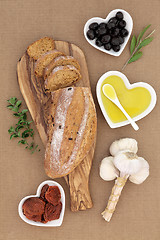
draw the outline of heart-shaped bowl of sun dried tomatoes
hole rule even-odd
[[[20,202],[18,208],[19,216],[20,216],[22,220],[31,225],[49,227],[54,227],[61,226],[63,220],[65,208],[65,194],[63,189],[61,185],[58,183],[54,181],[49,180],[41,183],[38,187],[36,195],[32,195],[24,197]]]

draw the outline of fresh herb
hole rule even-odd
[[[9,129],[8,132],[10,135],[10,139],[16,138],[20,138],[19,142],[18,140],[18,144],[20,144],[25,145],[25,149],[27,149],[31,151],[31,153],[34,153],[36,151],[40,151],[40,149],[38,149],[38,144],[37,146],[34,142],[34,131],[30,126],[33,121],[28,121],[27,119],[27,115],[28,109],[22,109],[24,110],[20,111],[20,106],[21,108],[22,101],[17,99],[16,97],[13,97],[6,101],[10,104],[6,107],[9,109],[13,111],[14,112],[13,115],[14,116],[18,118],[18,122],[16,123],[14,127],[12,125]],[[33,140],[31,142],[29,141],[28,143],[28,139],[31,140],[29,139]]]
[[[128,64],[136,61],[141,58],[143,54],[141,53],[143,52],[139,50],[143,49],[141,48],[147,46],[153,39],[154,38],[150,36],[156,31],[154,30],[143,39],[142,39],[144,35],[151,25],[149,25],[145,27],[140,33],[137,38],[137,40],[135,34],[132,38],[130,46],[130,55],[131,55],[130,57],[124,65],[122,69],[123,71],[124,69]]]

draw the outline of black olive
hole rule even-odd
[[[109,43],[108,43],[104,45],[104,48],[109,51],[112,47],[113,46]]]
[[[103,22],[99,24],[99,28],[106,28],[106,23],[103,23]]]
[[[119,21],[118,27],[121,28],[125,28],[126,24],[127,23],[123,20]]]
[[[112,22],[108,22],[107,25],[106,25],[109,30],[115,27],[116,25],[116,24]]]
[[[105,28],[98,28],[95,32],[96,36],[99,37],[105,35],[107,33],[107,29]]]
[[[112,38],[111,43],[113,46],[118,45],[119,45],[119,39],[117,37],[113,37],[115,38]]]
[[[96,31],[95,29],[95,35],[96,37],[100,37],[99,30],[98,28]]]
[[[99,30],[100,36],[105,35],[107,33],[107,29],[105,28],[100,28]]]
[[[109,43],[110,39],[111,41],[111,36],[109,35],[105,35],[101,38],[101,42],[104,44]]]
[[[89,27],[90,30],[96,30],[98,27],[99,26],[97,22],[94,22],[90,24]]]
[[[87,37],[91,40],[95,39],[95,34],[93,30],[88,30],[87,33]]]
[[[111,22],[115,24],[117,24],[118,21],[116,17],[112,17],[109,21],[109,24]]]
[[[100,47],[104,44],[99,40],[101,39],[96,39],[95,44],[99,47]]]
[[[117,21],[116,26],[116,27],[120,28],[119,27],[118,24],[119,26],[119,21]]]
[[[117,46],[112,46],[113,50],[116,52],[118,52],[120,49],[120,45],[115,45]]]
[[[124,43],[124,38],[120,36],[118,37],[119,41],[119,45],[120,44]]]
[[[110,30],[110,35],[113,37],[115,37],[119,35],[119,30],[120,32],[119,28],[114,28]]]
[[[129,33],[127,29],[123,29],[120,31],[120,35],[123,37],[127,37]]]
[[[122,20],[123,18],[123,13],[119,11],[119,12],[116,13],[116,17],[118,20]]]

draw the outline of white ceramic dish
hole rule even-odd
[[[19,215],[20,216],[22,220],[31,225],[37,226],[50,227],[57,227],[62,225],[65,209],[65,195],[64,191],[62,187],[59,183],[58,183],[54,181],[48,180],[43,182],[38,186],[38,187],[36,195],[32,195],[24,197],[20,202],[18,207],[18,211]],[[37,222],[30,220],[24,215],[22,210],[22,206],[25,201],[26,200],[31,197],[39,197],[41,192],[42,187],[46,184],[48,184],[50,186],[58,186],[59,190],[60,188],[61,196],[62,208],[60,216],[60,218],[56,220],[50,221],[46,223]]]
[[[125,85],[128,89],[132,89],[137,87],[141,87],[145,88],[150,92],[151,96],[151,100],[150,104],[146,110],[132,119],[135,121],[137,121],[143,118],[151,112],[155,106],[157,98],[155,90],[148,84],[143,82],[139,82],[132,84],[129,83],[129,81],[126,76],[122,73],[118,71],[109,71],[102,75],[99,80],[98,80],[96,89],[97,97],[101,110],[106,120],[111,128],[116,128],[124,126],[130,124],[128,120],[121,122],[117,123],[113,123],[109,117],[104,107],[101,97],[101,87],[104,80],[108,77],[114,75],[118,76],[122,78],[125,84]]]
[[[130,37],[133,27],[133,22],[132,18],[129,13],[122,9],[114,9],[116,10],[112,10],[105,19],[98,17],[94,17],[88,20],[85,25],[84,28],[84,35],[86,39],[92,46],[101,51],[109,54],[115,56],[120,56],[120,55],[123,51]],[[126,37],[124,42],[121,46],[121,48],[119,52],[116,52],[111,49],[110,51],[104,49],[104,47],[100,47],[96,46],[95,42],[95,38],[94,40],[89,40],[87,36],[87,32],[89,29],[89,25],[94,22],[97,22],[98,24],[102,22],[108,22],[110,18],[115,17],[115,16],[118,11],[120,11],[122,12],[124,16],[124,20],[125,20],[127,24],[125,28],[127,29],[129,33],[127,37]]]

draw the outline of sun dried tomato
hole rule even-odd
[[[51,203],[47,203],[45,209],[44,217],[45,221],[49,221],[59,219],[62,208],[62,204],[60,201],[57,206],[52,205]]]
[[[49,187],[45,194],[45,197],[48,202],[56,206],[60,201],[61,198],[61,194],[59,188],[56,186],[49,186]]]

